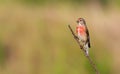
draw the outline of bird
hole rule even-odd
[[[89,56],[89,48],[91,47],[90,40],[89,32],[84,18],[78,18],[76,22],[77,22],[77,25],[76,30],[77,36],[79,40],[79,41],[82,45],[83,49],[84,48],[86,56]]]

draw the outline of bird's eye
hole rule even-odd
[[[82,21],[82,19],[79,20]]]

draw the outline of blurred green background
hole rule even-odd
[[[70,24],[75,32],[76,22],[77,18],[82,17],[86,20],[89,31],[90,31],[91,43],[90,55],[95,63],[96,63],[99,70],[101,74],[120,74],[120,57],[119,59],[120,51],[120,0],[0,0],[0,74],[95,74],[95,73],[88,61],[83,54],[68,28],[67,24]]]

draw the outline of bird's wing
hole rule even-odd
[[[89,32],[87,27],[86,25],[86,30],[87,38],[86,43],[88,43],[88,47],[90,48],[91,47],[90,40]]]

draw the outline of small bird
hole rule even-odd
[[[85,53],[87,57],[89,54],[89,48],[91,47],[90,42],[90,38],[88,28],[87,28],[85,20],[82,18],[78,18],[77,23],[76,31],[78,36],[79,42],[82,43],[84,50],[85,48]]]

